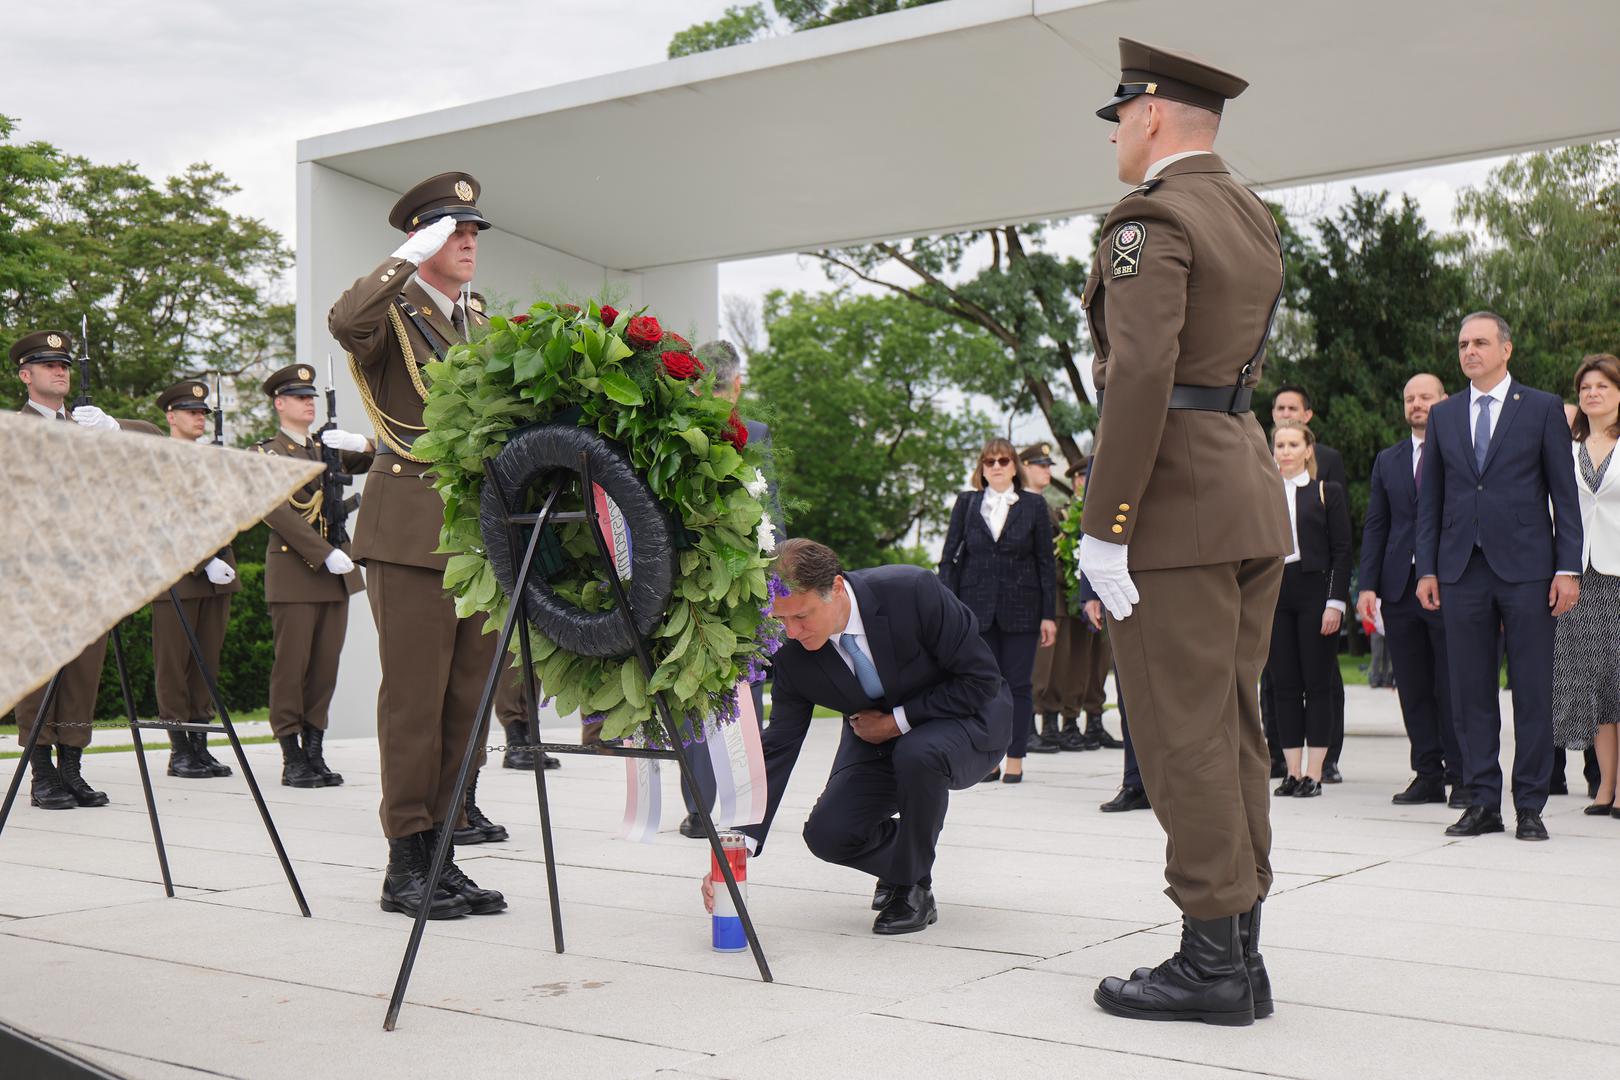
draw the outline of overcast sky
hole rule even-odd
[[[717,15],[739,0],[541,0],[525,3],[478,0],[431,4],[415,0],[286,0],[275,3],[188,0],[54,0],[50,3],[8,4],[7,31],[0,44],[0,112],[20,118],[20,138],[44,140],[97,161],[131,161],[156,178],[207,160],[242,188],[231,209],[263,220],[291,240],[295,231],[295,144],[301,138],[659,62],[674,32]],[[1414,196],[1432,226],[1450,229],[1457,190],[1481,181],[1493,162],[1475,162],[1357,180],[1363,189],[1387,188]],[[827,282],[819,267],[792,255],[727,264],[721,267],[721,292],[756,298],[773,288],[820,290]],[[1294,212],[1323,213],[1348,197],[1349,183],[1288,192],[1283,200]],[[1053,247],[1084,256],[1090,229],[1080,222],[1056,234]],[[1044,430],[1020,422],[1019,432],[1042,438]]]

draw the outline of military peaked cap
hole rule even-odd
[[[1096,114],[1103,119],[1118,123],[1117,108],[1123,103],[1135,97],[1149,95],[1185,103],[1220,114],[1226,101],[1239,95],[1249,86],[1246,80],[1216,68],[1191,54],[1150,45],[1127,38],[1119,38],[1121,79],[1113,97]]]

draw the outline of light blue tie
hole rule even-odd
[[[1484,470],[1491,435],[1490,428],[1490,407],[1494,402],[1493,398],[1486,396],[1480,398],[1478,403],[1479,409],[1474,435],[1474,452],[1477,471],[1482,475]]]
[[[850,633],[841,634],[840,642],[851,660],[857,680],[868,697],[874,700],[882,700],[884,691],[874,664],[858,645],[857,635]]]

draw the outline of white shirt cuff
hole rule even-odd
[[[891,711],[901,735],[907,733],[912,729],[911,728],[905,717],[905,711],[903,706],[897,706]]]
[[[753,856],[757,855],[760,842],[750,835],[744,834],[744,840],[746,849],[749,855]]]
[[[1579,578],[1583,576],[1580,571],[1564,570],[1556,571],[1556,576],[1570,576]]]
[[[1348,609],[1347,604],[1343,601],[1335,599],[1329,599],[1326,605],[1328,609],[1336,610],[1342,614],[1346,614]]]

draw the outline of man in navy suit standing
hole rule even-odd
[[[1464,318],[1459,333],[1459,360],[1471,388],[1431,409],[1420,483],[1416,561],[1419,600],[1426,609],[1442,611],[1460,745],[1471,805],[1446,834],[1466,837],[1502,831],[1497,626],[1504,631],[1512,680],[1515,748],[1512,784],[1519,840],[1547,840],[1541,815],[1548,793],[1552,761],[1551,698],[1555,621],[1579,600],[1582,528],[1570,448],[1571,436],[1560,398],[1513,381],[1506,370],[1512,353],[1511,329],[1499,315],[1482,311]]]
[[[1451,806],[1461,809],[1470,805],[1461,781],[1462,767],[1453,714],[1444,625],[1441,612],[1424,609],[1416,597],[1416,530],[1419,484],[1431,408],[1447,397],[1441,380],[1431,373],[1414,374],[1404,388],[1404,413],[1411,435],[1383,450],[1374,461],[1362,545],[1358,615],[1371,623],[1381,600],[1385,632],[1411,751],[1411,764],[1416,776],[1407,789],[1393,796],[1392,802],[1403,805],[1447,802],[1446,783],[1452,784]]]
[[[930,874],[951,791],[976,785],[1005,752],[1012,725],[1012,697],[971,611],[930,572],[916,566],[892,565],[844,573],[831,548],[799,537],[780,544],[775,569],[790,592],[772,607],[790,639],[775,655],[772,714],[763,739],[769,801],[763,823],[742,829],[761,851],[817,704],[844,714],[842,737],[828,781],[803,828],[806,844],[817,857],[876,876],[874,934],[920,932],[938,919]]]

